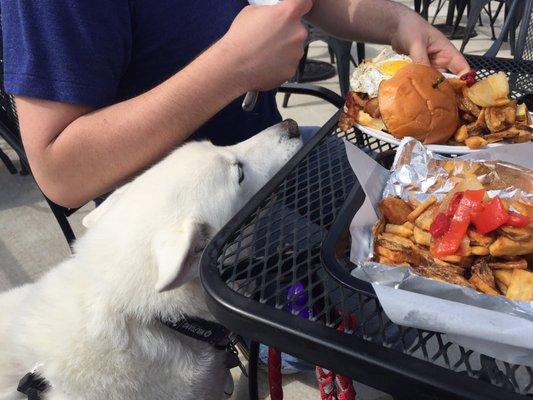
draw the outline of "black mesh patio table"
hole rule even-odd
[[[411,399],[524,399],[533,397],[533,368],[502,362],[447,341],[442,334],[395,325],[388,319],[375,295],[366,291],[349,289],[326,273],[321,255],[323,243],[348,195],[358,184],[346,158],[343,139],[350,141],[375,158],[384,152],[393,150],[392,146],[357,131],[341,132],[336,127],[340,113],[336,113],[288,164],[222,229],[205,251],[201,265],[201,276],[210,309],[219,320],[234,332],[259,342],[276,347],[309,362],[335,371],[400,398]],[[502,70],[508,73],[513,96],[518,97],[533,93],[533,62],[518,63],[511,60],[468,57],[471,64],[482,77]],[[309,317],[303,318],[290,311],[287,289],[298,282],[304,285],[308,298]],[[345,258],[350,245],[345,245],[339,257]],[[348,261],[345,268],[353,268]],[[355,317],[355,325],[349,323]],[[338,328],[342,322],[342,333]]]

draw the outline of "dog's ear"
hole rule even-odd
[[[152,246],[158,270],[158,278],[155,289],[161,292],[175,288],[182,285],[194,277],[196,265],[196,259],[207,245],[208,237],[206,226],[194,219],[188,218],[183,223],[171,226],[158,232],[153,239]]]
[[[88,214],[82,219],[82,225],[87,228],[92,227],[111,207],[114,204],[121,198],[123,194],[127,189],[131,183],[128,183],[118,188],[105,199],[101,204]]]

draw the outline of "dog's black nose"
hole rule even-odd
[[[300,136],[299,128],[297,122],[292,119],[285,119],[282,124],[284,129],[287,131],[289,138],[299,138]]]

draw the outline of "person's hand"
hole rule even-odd
[[[310,11],[313,5],[313,0],[286,0],[277,5],[256,7],[249,6],[244,8],[236,17],[228,32],[217,44],[224,47],[226,57],[231,57],[235,62],[235,68],[239,76],[239,83],[244,91],[258,90],[263,91],[270,90],[277,87],[292,77],[295,73],[299,62],[303,55],[305,42],[308,32],[301,22],[301,18]]]
[[[396,31],[391,39],[392,46],[398,52],[409,55],[415,62],[432,66],[440,70],[448,70],[454,74],[461,75],[468,72],[470,68],[464,57],[444,35],[416,14],[411,12],[398,19],[400,20]]]

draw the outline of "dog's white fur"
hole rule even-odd
[[[88,220],[91,227],[76,244],[74,255],[37,281],[0,295],[0,400],[24,399],[16,390],[18,382],[32,368],[46,378],[53,388],[45,393],[45,400],[222,399],[226,373],[224,352],[215,350],[208,345],[172,331],[155,320],[157,316],[176,318],[185,314],[211,319],[197,276],[199,257],[207,242],[230,218],[301,146],[301,139],[289,138],[287,122],[272,127],[245,142],[229,147],[217,147],[207,142],[193,142],[183,146],[130,183],[101,206]],[[244,180],[240,185],[238,161],[243,164]]]

